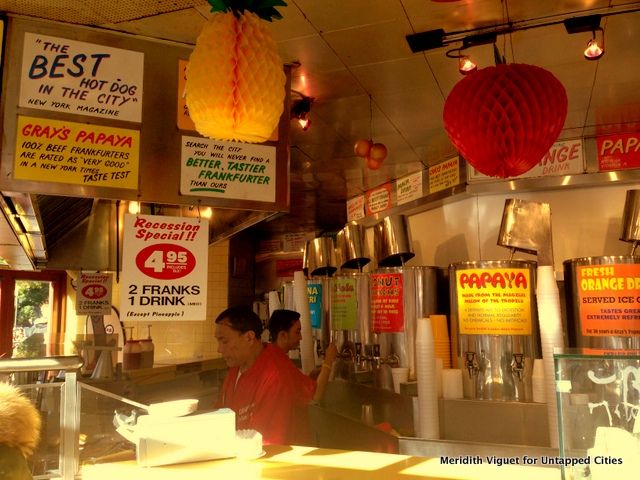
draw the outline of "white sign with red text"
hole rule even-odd
[[[209,234],[208,221],[204,219],[162,216],[158,215],[136,215],[128,214],[124,217],[121,295],[121,320],[126,321],[145,321],[206,320],[206,310],[208,250],[208,238]]]
[[[530,170],[519,176],[510,178],[514,179],[538,177],[558,176],[584,173],[584,165],[583,144],[581,139],[570,140],[555,142],[539,163]],[[492,180],[496,178],[484,175],[470,166],[468,170],[468,182]]]
[[[112,287],[113,273],[106,273],[80,272],[77,279],[76,304],[76,314],[81,315],[109,315],[111,312],[112,298]]]

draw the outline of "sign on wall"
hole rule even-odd
[[[18,116],[13,175],[16,179],[129,189],[138,189],[140,136],[139,131],[134,130],[23,116]]]
[[[366,192],[365,197],[366,214],[370,215],[384,211],[392,208],[392,186],[391,181],[376,188]]]
[[[177,97],[178,101],[177,114],[177,125],[180,130],[196,131],[195,125],[192,119],[190,118],[185,98],[186,70],[188,64],[188,60],[179,60],[178,65],[178,93]]]
[[[640,134],[636,133],[622,133],[604,136],[600,136],[596,138],[597,149],[598,167],[600,171],[622,170],[640,167]]]
[[[404,331],[403,275],[399,273],[372,274],[370,277],[371,308],[372,328],[375,333],[400,333]]]
[[[453,158],[429,167],[429,193],[433,193],[453,187],[460,183],[459,164],[459,157]]]
[[[20,107],[93,116],[135,122],[141,121],[143,87],[144,53],[126,50],[90,43],[33,33],[25,33],[24,42],[19,102]]]
[[[147,321],[206,320],[206,313],[208,246],[208,221],[203,219],[148,215],[134,215],[128,214],[124,217],[121,295],[121,318],[125,321],[143,320]]]
[[[347,221],[355,221],[365,217],[365,197],[363,194],[358,196],[347,200],[346,204],[347,212]]]
[[[513,178],[522,178],[545,177],[564,175],[578,174],[584,172],[584,163],[583,144],[582,139],[575,139],[555,142],[549,150],[539,162],[531,169],[523,174]],[[468,171],[469,182],[485,180],[495,180],[495,178],[484,175],[477,171],[473,167],[469,166]]]
[[[423,195],[423,175],[422,170],[419,171],[396,180],[396,192],[397,204],[400,205],[421,198]]]
[[[634,336],[640,335],[640,273],[640,265],[632,264],[610,264],[612,265],[582,266],[577,267],[576,275],[581,331],[584,336],[609,336],[613,335]]]
[[[492,335],[531,335],[532,329],[531,306],[532,289],[529,269],[519,268],[496,268],[494,269],[468,269],[456,271],[456,275],[459,330],[459,334]]]
[[[112,285],[113,273],[85,272],[80,272],[77,279],[76,302],[76,314],[81,315],[107,315],[111,314],[112,297]]]
[[[182,144],[180,194],[189,195],[269,202],[275,202],[276,160],[276,148],[272,146],[242,143],[216,141],[198,137],[182,136]]]

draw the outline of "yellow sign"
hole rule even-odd
[[[531,300],[531,292],[532,288],[529,270],[520,268],[497,268],[495,269],[472,269],[460,270],[456,272],[456,287],[458,308],[459,334],[488,335],[532,335]]]
[[[13,175],[15,179],[128,189],[138,189],[140,136],[139,131],[134,130],[23,116],[18,116],[18,123]]]
[[[186,68],[189,61],[183,60],[179,60],[178,67],[179,70],[178,75],[178,96],[177,119],[177,125],[180,130],[196,131],[195,126],[189,115],[184,93],[185,92],[186,74]]]
[[[429,167],[429,171],[428,175],[429,179],[429,193],[433,193],[453,187],[460,183],[459,168],[459,162],[458,157],[453,158]]]

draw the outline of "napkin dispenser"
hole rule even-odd
[[[235,413],[229,409],[221,409],[211,412],[179,417],[173,417],[157,415],[143,415],[138,418],[130,439],[136,444],[136,455],[138,465],[146,467],[192,462],[232,457],[236,456],[236,436]]]

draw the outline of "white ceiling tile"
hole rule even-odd
[[[325,33],[322,36],[345,64],[350,67],[411,57],[412,53],[404,37],[411,32],[409,22],[404,18],[396,20],[391,20],[381,24],[370,25]]]
[[[206,20],[196,9],[186,9],[181,11],[166,13],[131,21],[103,25],[104,28],[112,28],[116,30],[134,34],[180,42],[195,45],[197,37],[205,24]]]
[[[415,55],[411,57],[391,61],[352,67],[352,72],[367,92],[374,95],[389,94],[428,88],[435,90],[438,88],[433,75],[423,55]]]
[[[388,22],[392,20],[406,18],[401,2],[397,0],[308,0],[294,0],[290,2],[302,9],[309,20],[318,30],[325,33],[333,31]]]
[[[292,77],[292,88],[303,93],[308,96],[314,97],[318,102],[322,102],[337,98],[357,96],[365,93],[362,87],[355,77],[346,69],[342,69],[311,74],[306,72],[305,66],[301,66],[295,73],[297,74]]]
[[[278,42],[278,50],[282,59],[285,63],[300,62],[309,73],[311,75],[321,72],[332,71],[341,69],[345,67],[343,63],[326,43],[318,34],[305,37],[297,38]]]

